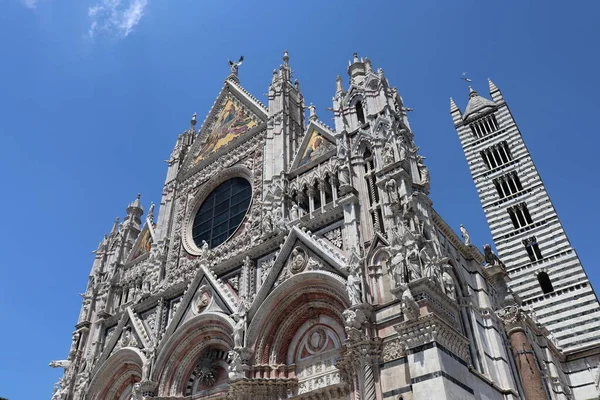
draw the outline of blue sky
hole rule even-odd
[[[524,1],[493,2],[459,1],[288,1],[110,0],[0,0],[0,135],[3,221],[0,290],[0,395],[12,400],[49,399],[61,371],[48,368],[48,361],[66,356],[93,257],[91,253],[117,216],[123,216],[127,204],[141,191],[144,204],[160,200],[167,159],[178,134],[188,127],[191,114],[197,112],[201,122],[218,94],[228,71],[227,58],[246,57],[240,72],[241,85],[263,101],[273,69],[280,65],[283,49],[289,50],[295,76],[299,79],[307,103],[313,102],[321,119],[331,124],[330,108],[337,73],[345,77],[347,62],[354,51],[371,59],[375,68],[382,67],[392,85],[397,86],[407,106],[415,109],[409,116],[416,140],[431,171],[433,205],[455,230],[463,222],[479,246],[491,239],[449,112],[450,95],[464,110],[468,91],[459,74],[466,70],[480,94],[487,95],[487,77],[492,78],[506,98],[572,242],[597,290],[600,286],[600,273],[592,250],[598,245],[594,229],[599,223],[598,113],[600,106],[596,76],[600,68],[598,51],[600,2]]]

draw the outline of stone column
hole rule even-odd
[[[525,393],[525,397],[529,400],[543,400],[547,399],[546,393],[535,355],[530,343],[524,330],[519,328],[514,328],[508,332],[513,353],[522,382]]]
[[[537,359],[526,332],[536,326],[526,311],[516,302],[507,306],[503,309],[497,311],[498,317],[502,320],[509,339],[515,361],[523,387],[526,400],[543,400],[547,399],[544,383],[538,365]]]

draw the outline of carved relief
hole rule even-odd
[[[322,235],[328,240],[335,246],[340,249],[344,249],[343,244],[341,227],[339,227],[327,232]]]
[[[307,264],[307,256],[305,250],[300,247],[296,247],[291,254],[291,261],[289,265],[289,268],[292,274],[295,274],[303,271]]]
[[[212,297],[212,293],[208,289],[208,285],[202,285],[198,290],[197,297],[195,303],[195,312],[199,314],[203,312],[209,305],[211,301]]]

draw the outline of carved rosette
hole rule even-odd
[[[383,362],[389,362],[403,357],[406,355],[405,350],[406,347],[404,343],[398,339],[393,339],[395,340],[387,341],[382,343],[382,349],[381,353]]]

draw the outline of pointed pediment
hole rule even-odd
[[[354,154],[362,154],[368,145],[370,148],[373,138],[367,131],[360,129],[354,141],[352,152]]]
[[[131,307],[128,307],[121,317],[117,325],[109,328],[105,332],[105,345],[101,355],[96,364],[96,368],[100,365],[113,354],[122,348],[129,347],[143,348],[148,347],[149,341],[145,331],[139,319],[136,322],[136,317]]]
[[[379,232],[375,232],[373,239],[366,253],[367,260],[371,260],[373,256],[380,248],[389,247],[389,243],[387,239]]]
[[[136,261],[136,260],[149,253],[152,245],[154,241],[154,224],[147,221],[143,228],[141,232],[138,236],[130,253],[127,259],[127,263]]]
[[[309,232],[305,232],[297,227],[293,227],[290,232],[284,243],[254,300],[248,312],[251,318],[257,310],[260,305],[274,289],[277,286],[296,273],[301,273],[305,270],[329,270],[347,279],[347,264],[344,257],[338,253],[331,247],[328,248],[323,242]]]
[[[165,335],[169,336],[180,326],[188,320],[196,316],[205,312],[220,312],[229,315],[238,310],[238,301],[222,282],[215,277],[205,266],[201,265],[197,274],[184,295],[167,329]]]
[[[304,138],[292,163],[290,171],[304,166],[317,164],[317,163],[334,155],[336,150],[335,139],[331,133],[321,125],[311,121],[308,127]]]
[[[237,83],[227,80],[216,101],[201,127],[193,144],[185,159],[182,171],[186,173],[206,165],[216,156],[225,152],[230,146],[240,141],[261,129],[262,124],[267,121],[267,110],[262,104],[243,89]]]
[[[391,130],[391,126],[390,121],[386,119],[381,117],[378,117],[373,124],[374,128],[373,127],[374,136],[377,137],[386,139],[390,134]]]

